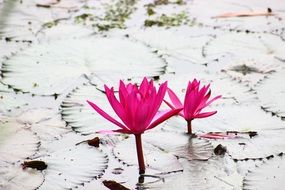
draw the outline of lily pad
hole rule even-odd
[[[5,162],[13,163],[31,156],[38,150],[40,143],[38,138],[34,133],[29,130],[23,129],[23,126],[18,123],[14,121],[1,121],[0,126],[0,161]]]
[[[69,132],[68,128],[67,128],[65,123],[61,118],[59,114],[55,110],[46,108],[37,108],[39,109],[34,109],[26,110],[17,117],[17,121],[20,123],[25,124],[25,129],[29,128],[37,134],[41,139],[42,140],[52,140],[50,139],[60,138],[62,134]]]
[[[213,152],[213,148],[211,144],[207,141],[202,139],[195,138],[191,138],[189,135],[185,134],[174,133],[166,132],[156,132],[152,133],[147,133],[143,136],[145,141],[166,152],[171,153],[180,158],[187,158],[189,161],[194,160],[207,160],[212,156]]]
[[[156,76],[161,75],[164,71],[165,63],[148,49],[148,48],[140,43],[135,43],[125,39],[119,38],[97,38],[76,39],[71,39],[55,41],[51,43],[44,43],[36,45],[23,51],[16,56],[6,61],[3,65],[3,82],[10,85],[14,88],[19,89],[25,92],[30,92],[36,94],[44,95],[61,94],[75,85],[82,76],[93,78],[93,83],[97,84],[104,83],[109,83],[103,79],[108,78],[116,79],[116,83],[120,79],[140,78],[144,76]],[[24,76],[25,80],[21,80]],[[55,63],[57,66],[53,67]]]
[[[182,168],[180,164],[177,159],[172,153],[166,152],[148,143],[143,140],[142,145],[143,143],[144,158],[146,167],[152,169],[157,170],[158,173],[164,173],[181,171],[183,169]],[[116,145],[113,150],[114,155],[120,160],[124,163],[128,165],[137,165],[137,158],[135,140],[133,137],[129,137],[129,138]],[[144,139],[144,136],[142,136],[142,139]]]
[[[281,38],[277,36],[268,34],[255,34],[233,33],[218,36],[208,44],[205,48],[205,56],[211,59],[217,59],[220,64],[211,64],[211,70],[224,70],[228,67],[232,67],[245,64],[246,65],[250,62],[256,63],[257,69],[266,72],[267,68],[276,69],[280,64],[279,59],[284,59],[284,46],[283,42]]]
[[[108,102],[107,98],[104,93],[96,89],[96,87],[92,85],[86,85],[76,89],[67,96],[67,97],[62,103],[61,107],[62,111],[62,117],[74,131],[78,132],[85,135],[90,134],[102,130],[112,130],[117,128],[112,124],[111,124],[99,115],[86,101],[87,100],[93,101],[100,106],[104,110],[108,113],[114,113],[114,112]],[[116,119],[118,117],[113,114],[113,115]]]
[[[73,144],[66,145],[71,140],[65,141],[60,140],[53,145],[48,145],[47,147],[46,154],[39,154],[36,159],[43,161],[48,165],[47,169],[43,171],[45,177],[45,181],[39,189],[63,189],[74,188],[83,185],[93,180],[98,178],[103,175],[104,171],[107,167],[108,163],[108,158],[105,153],[98,149],[99,148],[92,147],[86,144],[80,144],[76,146]],[[61,145],[61,143],[65,143],[65,146]],[[57,143],[59,146],[55,147]]]
[[[47,23],[51,23],[56,22],[61,19],[65,19],[69,17],[70,13],[66,10],[58,8],[51,9],[43,8],[39,8],[34,1],[25,1],[21,2],[17,1],[5,1],[3,7],[3,11],[4,15],[0,16],[4,18],[2,22],[0,22],[0,29],[1,27],[0,33],[4,36],[14,40],[26,41],[31,42],[36,41],[36,37],[39,32],[44,28]]]
[[[269,189],[282,190],[283,188],[284,181],[285,175],[284,171],[285,169],[285,161],[284,156],[275,156],[273,159],[267,160],[260,166],[248,173],[244,180],[243,185],[243,189],[247,190],[260,189]]]
[[[210,35],[209,30],[199,27],[190,27],[192,28],[186,27],[171,28],[167,30],[160,28],[154,28],[146,29],[143,31],[135,32],[131,32],[131,36],[137,40],[141,41],[145,43],[153,48],[157,49],[159,54],[165,55],[165,59],[171,61],[171,57],[181,61],[185,60],[185,65],[189,64],[189,62],[194,63],[200,64],[206,62],[205,58],[203,54],[203,48],[208,42],[214,38],[212,32]],[[176,63],[172,60],[173,64]]]

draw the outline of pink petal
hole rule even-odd
[[[195,114],[195,118],[203,118],[211,116],[217,113],[217,111],[211,111],[213,112],[208,112],[200,113],[196,115]]]
[[[169,88],[167,88],[167,92],[170,98],[170,99],[176,108],[184,107],[183,106],[183,105],[175,93]]]
[[[101,109],[95,104],[92,102],[87,100],[88,104],[98,113],[103,117],[114,124],[127,131],[128,131],[128,128],[126,127],[122,124],[109,115]]]
[[[219,96],[217,96],[209,101],[209,102],[206,103],[205,107],[206,107],[216,100],[222,97],[220,94]]]
[[[208,133],[204,134],[198,134],[197,136],[201,138],[214,139],[230,139],[239,138],[239,136],[230,134],[216,133]]]
[[[155,97],[151,111],[150,111],[148,119],[152,120],[153,118],[156,114],[159,108],[160,107],[165,95],[167,88],[167,81],[162,84],[161,84],[157,93],[156,95],[155,92],[155,88],[152,95],[155,96]]]
[[[163,100],[171,109],[175,109],[175,107],[168,102],[169,101]],[[184,118],[183,110],[181,110],[178,115],[179,115]],[[181,108],[183,109],[183,104],[182,107],[178,107]]]
[[[119,88],[119,96],[120,102],[124,108],[126,104],[126,101],[125,100],[128,94],[128,92],[124,83],[121,79],[120,81]]]
[[[159,117],[155,120],[154,119],[151,123],[146,129],[147,130],[151,129],[155,127],[166,120],[173,116],[178,114],[182,109],[182,108],[179,109],[171,110],[165,113]]]
[[[124,123],[127,127],[129,123],[128,121],[128,118],[123,107],[116,98],[114,94],[114,92],[113,88],[109,89],[105,84],[105,89],[106,95],[110,104],[115,112]]]
[[[147,78],[145,76],[141,84],[140,85],[139,92],[140,90],[140,92],[143,96],[143,98],[146,94],[148,89],[148,84],[149,86]]]

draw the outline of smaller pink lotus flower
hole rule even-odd
[[[183,108],[183,110],[178,114],[181,116],[187,121],[188,127],[188,134],[192,134],[192,126],[191,121],[196,118],[203,118],[211,116],[217,113],[217,111],[206,112],[202,112],[203,109],[208,106],[214,101],[222,97],[220,96],[222,95],[217,96],[210,100],[209,99],[211,95],[211,91],[209,90],[210,84],[206,85],[208,86],[203,86],[200,90],[200,82],[195,79],[191,82],[189,81],[184,99],[184,106],[181,102],[175,93],[169,88],[167,90],[169,96],[172,103],[172,104],[164,100],[167,105],[172,109]]]
[[[174,115],[178,114],[183,108],[174,109],[164,112],[158,112],[166,92],[167,88],[167,82],[162,83],[157,92],[152,80],[149,82],[145,77],[139,87],[139,89],[137,85],[129,83],[130,84],[125,85],[123,81],[120,81],[119,92],[119,101],[115,96],[113,86],[111,89],[104,85],[107,98],[113,109],[118,116],[122,122],[118,121],[102,110],[97,105],[90,101],[87,101],[100,115],[112,123],[116,125],[122,129],[115,130],[115,132],[126,133],[135,135],[136,139],[137,150],[140,173],[144,173],[145,171],[141,141],[141,134],[145,132],[146,130],[150,130]]]

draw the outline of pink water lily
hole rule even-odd
[[[148,130],[152,129],[172,116],[178,114],[183,108],[172,109],[162,113],[158,111],[160,107],[166,92],[167,88],[167,82],[162,83],[157,91],[154,85],[152,80],[148,81],[145,77],[139,87],[135,84],[130,83],[126,85],[123,81],[120,81],[119,90],[119,99],[117,99],[114,93],[114,88],[109,88],[105,85],[105,90],[107,98],[115,113],[117,114],[121,121],[117,120],[102,110],[97,105],[90,101],[87,101],[100,115],[112,123],[118,126],[120,129],[113,131],[123,133],[134,134],[136,138],[137,151],[138,155],[138,160],[140,169],[140,173],[144,173],[145,169],[143,158],[142,148],[141,141],[141,134]]]
[[[208,106],[214,101],[222,97],[221,96],[221,95],[215,97],[210,100],[209,99],[211,95],[211,90],[209,90],[210,84],[206,85],[208,86],[203,86],[200,90],[200,82],[195,79],[193,81],[189,81],[184,99],[184,104],[180,101],[176,94],[169,88],[168,87],[167,92],[169,96],[172,103],[172,104],[167,101],[164,100],[168,106],[172,108],[172,109],[183,108],[183,110],[178,114],[181,116],[187,121],[188,129],[188,133],[192,135],[192,126],[191,121],[196,118],[203,118],[211,116],[217,113],[217,111],[203,112],[201,111]]]

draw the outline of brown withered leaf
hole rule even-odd
[[[275,15],[269,7],[266,11],[249,11],[233,12],[229,12],[225,13],[212,17],[213,18],[222,18],[239,17],[243,17],[260,16],[271,16]]]

